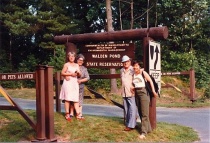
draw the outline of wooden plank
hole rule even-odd
[[[107,79],[116,78],[120,78],[120,74],[90,74],[90,78],[93,79]]]
[[[190,73],[190,71],[184,71],[182,72],[162,72],[161,75],[164,76],[169,76],[182,75],[189,75]]]
[[[14,106],[6,105],[0,105],[0,110],[16,110],[18,109]]]

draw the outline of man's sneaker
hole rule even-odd
[[[138,137],[141,139],[145,139],[145,137],[146,139],[145,134],[142,134]]]

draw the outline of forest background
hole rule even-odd
[[[33,72],[38,64],[54,66],[54,72],[61,71],[63,65],[65,61],[65,49],[64,45],[56,45],[53,41],[53,37],[57,35],[64,35],[103,32],[107,30],[106,7],[106,0],[95,1],[89,0],[0,0],[0,7],[0,73],[29,72]],[[165,40],[158,41],[161,45],[161,68],[162,72],[168,72],[187,71],[195,68],[196,88],[202,89],[205,97],[210,99],[210,72],[209,68],[210,64],[210,9],[210,0],[156,0],[148,2],[148,0],[112,0],[112,13],[113,27],[114,31],[152,27],[167,26],[169,30],[169,37]],[[1,81],[0,84],[4,87],[9,88],[34,87],[35,83],[32,81]],[[88,86],[96,88],[103,88],[110,91],[110,80],[96,80],[87,83]],[[133,41],[137,47],[135,53],[136,59],[142,60],[143,53],[142,50],[142,40],[137,41]],[[94,73],[109,73],[109,70],[95,69],[88,69],[90,74]],[[186,77],[179,77],[186,82],[190,79]],[[147,16],[149,16],[149,26],[147,22]]]

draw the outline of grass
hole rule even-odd
[[[86,120],[81,122],[74,119],[73,118],[73,122],[70,123],[65,120],[63,114],[55,113],[55,131],[56,137],[59,142],[125,142],[191,142],[199,140],[197,133],[191,128],[178,125],[159,122],[157,123],[157,127],[152,133],[148,134],[147,139],[142,141],[138,137],[140,128],[140,124],[138,124],[138,129],[136,129],[131,132],[124,132],[123,129],[124,128],[123,119],[119,118],[94,116],[85,116]],[[0,111],[0,142],[12,142],[31,141],[35,139],[36,133],[29,125],[20,115],[17,111]],[[166,107],[190,107],[188,108],[197,107],[210,107],[210,101],[201,97],[202,93],[197,89],[195,94],[199,95],[197,101],[192,103],[187,96],[186,96],[172,88],[162,88],[161,91],[161,98],[157,98],[157,106]],[[29,89],[22,88],[24,89],[5,89],[13,98],[36,99],[36,92],[35,88]],[[91,93],[86,90],[85,95],[89,99],[85,98],[84,103],[89,104],[112,104],[101,98],[95,98]],[[105,97],[113,100],[121,104],[122,104],[122,97],[118,94],[112,94],[100,89],[98,92],[105,96]],[[180,82],[173,79],[167,81],[174,83],[174,85],[183,90],[190,89]],[[27,110],[27,112],[35,121],[35,111]]]
[[[34,88],[24,88],[20,89],[5,89],[8,94],[13,98],[19,98],[28,99],[35,100],[36,98],[36,89]],[[0,95],[1,97],[1,92]]]
[[[64,114],[55,113],[55,123],[54,121],[55,129],[55,134],[58,142],[189,142],[198,141],[199,139],[197,134],[192,128],[188,127],[181,126],[176,124],[171,124],[160,122],[157,123],[157,127],[152,133],[148,134],[146,140],[141,140],[138,138],[140,129],[140,123],[138,123],[138,128],[132,131],[128,132],[123,132],[124,126],[124,122],[122,118],[113,117],[91,116],[84,116],[86,117],[84,121],[79,121],[75,119],[71,122],[67,122],[64,118]],[[20,115],[17,111],[0,111],[0,142],[12,142],[31,141],[35,139],[36,133],[29,125]],[[35,111],[31,110],[27,110],[28,115],[34,119],[35,119]]]

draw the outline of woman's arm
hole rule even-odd
[[[155,91],[154,85],[152,81],[152,80],[147,72],[143,71],[144,76],[148,83],[149,82],[150,83],[152,90],[152,91],[154,95],[154,97],[158,97],[158,95]]]
[[[68,71],[68,63],[66,63],[66,65],[65,63],[61,72],[61,75],[65,77],[63,78],[67,78],[68,76],[72,76],[73,77],[77,76],[77,73],[68,72],[67,69]]]
[[[87,82],[90,78],[89,74],[87,70],[87,68],[84,68],[83,72],[85,73],[83,73],[84,77],[81,78],[83,79],[79,79],[78,82],[81,83]],[[82,71],[81,70],[81,72],[82,72]]]
[[[77,68],[77,70],[75,72],[77,77],[81,77],[81,72],[78,64],[76,64]]]
[[[67,64],[64,64],[63,69],[62,67],[61,75],[64,76],[70,76],[73,75],[69,72],[67,72],[68,67]]]

